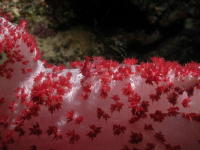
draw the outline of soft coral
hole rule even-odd
[[[129,149],[152,150],[166,150],[171,149],[186,150],[190,149],[195,150],[199,150],[200,146],[199,142],[200,138],[199,131],[200,110],[199,105],[200,90],[199,86],[200,76],[200,64],[196,63],[190,63],[183,66],[175,62],[169,62],[161,58],[153,57],[152,62],[137,64],[137,59],[125,59],[123,64],[110,60],[106,60],[100,57],[88,58],[84,61],[71,63],[74,69],[67,69],[63,66],[59,66],[49,65],[40,59],[40,54],[34,39],[26,30],[24,21],[19,25],[14,25],[0,17],[0,53],[5,52],[8,58],[4,63],[0,65],[0,134],[0,149],[19,150],[25,150],[29,149],[46,150],[54,149],[61,150],[65,149],[78,150],[82,149],[93,150],[118,150]]]

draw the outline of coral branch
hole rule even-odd
[[[200,150],[200,100],[200,64],[192,62],[183,66],[175,62],[166,61],[161,58],[153,57],[151,62],[137,64],[137,59],[125,59],[123,64],[110,60],[106,60],[100,57],[88,58],[84,61],[76,62],[71,62],[72,69],[68,69],[63,66],[58,66],[50,65],[40,59],[40,54],[34,39],[26,30],[24,21],[18,25],[14,25],[3,18],[0,18],[0,53],[5,53],[8,59],[0,65],[0,149],[5,150],[30,150],[79,150],[83,149],[92,150],[177,150]]]

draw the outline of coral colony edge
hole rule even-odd
[[[40,59],[40,53],[33,37],[28,32],[26,28],[26,24],[23,20],[17,25],[12,24],[3,18],[0,18],[0,53],[5,53],[8,59],[0,64],[0,149],[3,150],[200,150],[200,64],[193,62],[183,65],[176,62],[165,61],[161,58],[153,57],[151,62],[137,64],[137,59],[125,59],[122,64],[111,60],[106,60],[100,57],[87,58],[83,61],[72,62],[70,67],[50,65],[44,61]]]

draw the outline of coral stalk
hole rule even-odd
[[[0,18],[0,53],[5,53],[8,59],[0,64],[0,149],[5,150],[79,150],[83,149],[92,150],[190,150],[200,150],[200,100],[200,64],[193,62],[183,65],[176,62],[166,61],[162,58],[153,57],[151,62],[137,64],[137,59],[125,59],[121,64],[111,60],[106,60],[100,57],[87,58],[83,61],[71,62],[71,69],[64,66],[59,66],[51,65],[41,60],[39,51],[36,42],[26,29],[26,24],[23,20],[19,25],[14,25],[3,18]]]

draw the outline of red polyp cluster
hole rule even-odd
[[[106,60],[101,57],[96,57],[92,58],[88,57],[83,61],[72,62],[70,70],[64,66],[57,66],[51,65],[41,60],[37,46],[33,37],[26,31],[25,22],[22,21],[20,25],[14,25],[0,17],[0,53],[5,53],[8,59],[0,64],[0,150],[79,150],[83,149],[92,150],[186,150],[200,150],[200,100],[200,64],[194,62],[182,65],[176,62],[167,61],[162,58],[153,57],[151,62],[145,62],[138,64],[136,59],[129,58],[124,60],[122,64],[111,60]]]

